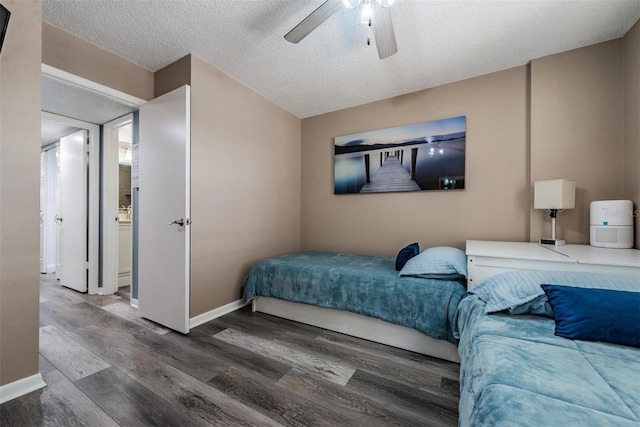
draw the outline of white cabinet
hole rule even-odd
[[[553,270],[595,272],[635,276],[640,280],[640,250],[634,249],[616,249],[598,248],[587,245],[575,245],[557,246],[541,245],[537,243],[486,241],[467,240],[466,249],[468,268],[468,288],[475,286],[491,276],[504,272],[518,270]]]

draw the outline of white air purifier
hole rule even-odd
[[[633,247],[634,235],[634,230],[633,221],[634,217],[633,204],[630,200],[607,200],[605,201],[595,201],[590,203],[590,245],[595,247],[628,249]]]

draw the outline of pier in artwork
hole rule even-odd
[[[414,180],[416,154],[412,151],[412,166],[411,170],[413,173],[408,172],[402,164],[401,159],[402,155],[388,155],[379,168],[372,176],[369,176],[369,168],[367,165],[367,182],[360,191],[360,193],[383,192],[417,191],[421,189]],[[369,156],[366,154],[365,162],[369,162]],[[417,153],[417,148],[414,152]]]

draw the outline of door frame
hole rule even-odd
[[[108,97],[121,104],[131,107],[137,108],[148,101],[139,98],[101,84],[81,77],[43,63],[41,66],[41,74],[47,76],[92,92]]]
[[[96,165],[91,169],[96,175],[90,177],[94,179],[90,184],[90,195],[92,196],[89,201],[90,211],[97,213],[89,218],[89,223],[90,231],[89,236],[90,246],[89,257],[94,263],[90,261],[92,273],[89,277],[89,294],[95,294],[102,293],[102,284],[99,279],[99,254],[100,250],[99,243],[100,223],[99,225],[100,181],[99,183],[100,173],[99,166],[100,160],[99,145],[98,148],[91,150],[94,155],[94,163],[90,163],[90,167]],[[41,66],[41,74],[83,89],[91,91],[109,98],[117,102],[137,109],[148,101],[118,90],[51,66],[43,63]],[[64,118],[74,123],[85,123],[78,120],[68,118]],[[91,133],[96,135],[96,144],[99,144],[99,132]],[[91,126],[99,127],[99,126],[91,124]],[[95,187],[91,185],[95,183]]]
[[[133,124],[133,112],[103,124],[103,163],[102,226],[102,295],[112,294],[118,290],[118,222],[110,218],[118,218],[119,180],[118,166],[119,162],[119,145],[114,138],[117,134],[117,129],[130,123]]]
[[[99,197],[100,161],[100,130],[99,126],[94,124],[43,111],[41,114],[43,118],[67,125],[83,129],[88,131],[88,164],[89,168],[87,201],[88,205],[88,242],[87,267],[89,271],[88,278],[88,294],[99,294],[99,282],[98,278],[99,264],[99,205],[100,201]]]

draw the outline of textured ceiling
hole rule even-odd
[[[149,70],[156,71],[189,53],[193,53],[299,117],[306,117],[436,86],[528,63],[532,59],[620,37],[640,18],[640,0],[481,0],[467,1],[397,0],[391,10],[398,48],[396,55],[380,61],[375,46],[366,46],[367,27],[359,22],[357,11],[342,9],[298,44],[287,43],[282,37],[301,20],[321,4],[322,0],[43,0],[43,20],[116,54]]]

